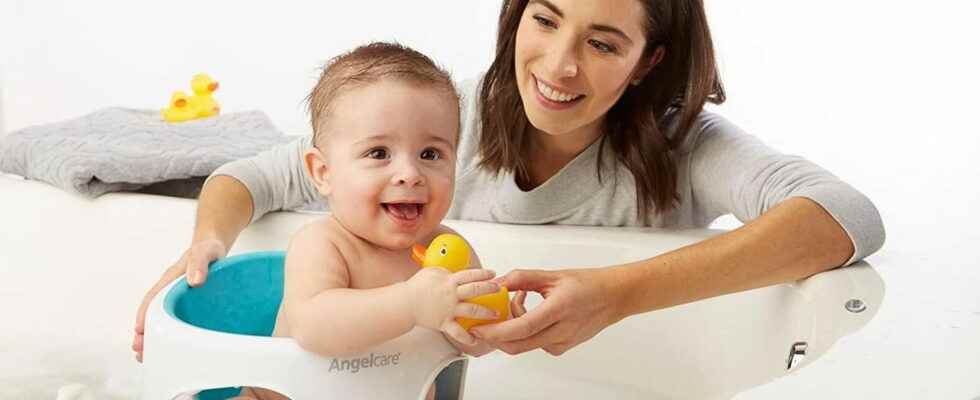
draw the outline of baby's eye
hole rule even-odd
[[[365,155],[369,158],[383,160],[388,158],[388,151],[383,148],[376,148],[371,150]]]
[[[441,158],[439,151],[434,149],[429,148],[422,151],[420,155],[421,158],[425,160],[430,160],[432,161],[437,160]]]

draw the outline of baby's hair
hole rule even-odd
[[[332,104],[343,94],[349,90],[377,82],[384,78],[391,78],[411,84],[443,91],[452,98],[459,112],[460,99],[449,74],[424,54],[405,46],[396,43],[375,42],[359,47],[331,59],[324,65],[319,80],[306,99],[311,119],[314,146],[319,145],[322,135],[320,129],[332,110]]]

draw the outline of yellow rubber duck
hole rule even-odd
[[[467,268],[469,264],[470,256],[470,249],[467,243],[460,236],[452,234],[441,234],[434,239],[427,248],[419,244],[413,245],[413,259],[423,267],[431,267],[436,266],[445,268],[454,273]]]
[[[211,94],[218,89],[219,84],[206,74],[197,74],[192,78],[191,85],[194,94],[190,101],[192,106],[197,110],[198,117],[202,118],[214,116],[220,114],[220,107]]]
[[[168,109],[161,109],[161,114],[164,120],[171,122],[181,122],[191,120],[197,118],[197,110],[193,109],[190,105],[188,96],[182,91],[177,91],[172,94]]]
[[[164,119],[169,122],[181,122],[214,116],[220,113],[220,107],[211,94],[218,89],[218,83],[214,81],[206,74],[197,74],[192,78],[191,85],[194,94],[189,97],[182,91],[178,91],[173,93],[169,107],[161,110],[161,114]]]
[[[472,319],[459,317],[455,319],[465,330],[469,330],[472,326],[482,325],[506,321],[511,318],[509,295],[508,289],[502,286],[499,292],[476,297],[466,300],[466,302],[483,306],[497,311],[499,317],[495,320],[490,320]]]
[[[453,234],[441,234],[434,239],[427,248],[419,244],[414,245],[412,251],[412,258],[423,267],[442,267],[447,269],[451,272],[457,272],[467,268],[469,264],[471,251],[467,243],[460,236]],[[497,311],[499,316],[497,320],[482,320],[463,318],[456,318],[457,322],[467,331],[474,326],[505,321],[511,317],[509,302],[509,293],[506,287],[501,287],[499,292],[468,299],[467,302],[484,306]]]

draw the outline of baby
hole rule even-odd
[[[496,319],[496,311],[460,301],[499,290],[492,271],[479,269],[479,261],[471,262],[471,269],[454,273],[442,268],[421,268],[411,260],[412,244],[428,244],[435,236],[453,231],[440,223],[448,211],[453,196],[456,154],[460,128],[460,100],[448,75],[424,55],[396,44],[374,43],[356,49],[329,62],[308,99],[314,133],[313,146],[303,157],[309,177],[328,204],[332,214],[305,226],[292,238],[286,257],[284,296],[273,335],[293,337],[303,349],[325,356],[337,357],[359,353],[409,332],[416,326],[442,331],[448,340],[465,353],[479,357],[492,349],[475,339],[455,321],[456,317]],[[260,388],[243,388],[240,399],[283,399],[283,395]]]

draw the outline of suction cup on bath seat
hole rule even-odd
[[[323,398],[387,399],[391,398],[420,399],[438,374],[437,399],[458,399],[462,394],[466,360],[439,332],[418,328],[400,337],[380,345],[365,354],[347,357],[322,357],[301,349],[292,338],[271,337],[282,296],[285,252],[260,252],[229,257],[211,264],[206,285],[191,289],[183,278],[173,283],[150,306],[144,340],[144,378],[143,399],[171,399],[179,394],[204,389],[198,396],[203,400],[223,399],[236,394],[239,386],[256,386],[276,391],[296,400]]]

